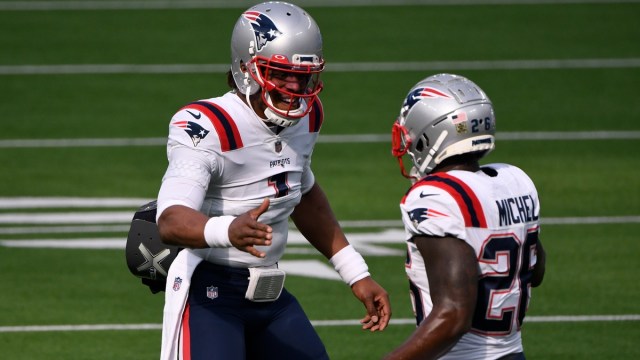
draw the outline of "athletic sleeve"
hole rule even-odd
[[[215,148],[216,144],[215,133],[211,135],[211,122],[202,114],[196,119],[187,109],[182,109],[173,116],[169,129],[169,135],[167,148],[168,166],[162,180],[162,184],[158,196],[158,203],[157,218],[159,218],[163,211],[167,208],[174,205],[182,205],[198,210],[202,205],[212,174],[216,172],[218,164]]]
[[[209,161],[200,153],[184,147],[175,147],[169,153],[169,164],[162,181],[162,184],[158,196],[158,203],[157,218],[159,218],[162,212],[167,208],[174,205],[181,205],[189,207],[193,209],[199,210],[203,202],[206,192],[211,174],[211,169]]]

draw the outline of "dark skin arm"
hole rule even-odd
[[[451,237],[439,238],[421,236],[413,238],[425,261],[427,277],[429,281],[433,308],[431,312],[405,342],[384,358],[388,360],[411,359],[436,359],[450,349],[470,329],[476,302],[478,278],[479,274],[478,265],[473,249],[462,240]]]
[[[303,195],[300,203],[295,209],[291,216],[296,226],[309,242],[328,259],[349,244],[337,220],[321,187],[316,183],[309,192]],[[361,321],[363,328],[371,331],[384,330],[388,324],[391,314],[391,307],[387,292],[376,282],[370,276],[358,281],[351,286],[353,293],[365,306],[367,313]]]
[[[184,206],[174,205],[164,210],[158,220],[158,228],[162,241],[167,244],[190,248],[208,248],[204,235],[204,229],[209,217],[198,211]],[[229,238],[234,247],[261,258],[266,254],[257,250],[254,245],[270,245],[272,237],[272,228],[258,221],[258,217],[269,208],[269,200],[265,198],[261,205],[235,218],[231,223],[228,230]]]
[[[535,266],[534,266],[531,284],[532,287],[536,287],[540,286],[543,280],[546,268],[546,253],[539,238],[538,238],[536,250],[537,261]]]

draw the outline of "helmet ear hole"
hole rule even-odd
[[[424,148],[429,146],[429,140],[426,134],[424,132],[419,139],[416,145],[416,149],[418,152],[422,152],[424,149]]]

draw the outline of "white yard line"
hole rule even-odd
[[[136,198],[100,198],[78,197],[0,197],[0,209],[45,208],[112,208],[133,207],[137,208],[150,201],[150,199]]]
[[[79,138],[75,139],[10,139],[0,140],[0,148],[60,148],[83,147],[127,147],[150,146],[166,146],[166,138]],[[599,130],[597,131],[571,131],[567,132],[555,131],[525,132],[500,132],[496,138],[501,141],[545,141],[568,140],[633,140],[640,139],[640,131],[613,131]],[[318,137],[318,143],[390,143],[390,134],[325,134]]]
[[[0,224],[15,225],[62,225],[85,224],[97,225],[100,224],[127,224],[131,222],[135,210],[129,211],[114,211],[50,212],[0,213]],[[570,217],[549,217],[543,218],[542,223],[546,225],[581,224],[604,224],[627,223],[636,223],[640,222],[640,216],[634,215],[628,216]],[[341,226],[348,228],[373,228],[402,227],[400,220],[356,220],[354,221],[342,221]],[[100,207],[99,203],[95,201],[95,207]],[[106,231],[114,230],[107,226]],[[8,198],[0,198],[6,202]],[[38,234],[43,231],[37,230]],[[57,232],[52,227],[53,232]],[[100,230],[96,228],[92,230]]]
[[[379,72],[416,71],[491,70],[538,69],[570,69],[593,68],[635,68],[640,67],[640,58],[602,58],[600,59],[537,59],[485,61],[481,60],[469,61],[434,61],[412,62],[331,62],[326,65],[326,72]],[[229,64],[223,64],[69,64],[47,65],[0,65],[0,75],[26,75],[93,74],[161,74],[210,73],[226,73],[229,69]]]
[[[148,199],[106,198],[70,198],[56,197],[46,198],[28,197],[0,198],[0,206],[5,209],[72,207],[82,207],[103,208],[123,206],[131,206],[136,208]],[[343,221],[343,226],[351,228],[382,227],[384,231],[365,233],[352,233],[348,235],[361,252],[373,256],[386,256],[390,250],[377,244],[398,242],[402,237],[401,223],[396,220]],[[56,224],[60,221],[65,223],[80,224],[100,222],[118,222],[129,223],[133,211],[108,212],[34,213],[0,213],[0,221],[36,219],[46,224]],[[0,246],[17,247],[77,248],[123,249],[125,245],[125,238],[85,238],[72,240],[56,239],[18,240],[0,240]],[[161,324],[85,324],[83,325],[52,325],[0,326],[0,333],[31,332],[105,331],[148,330],[161,330]],[[41,227],[33,226],[0,227],[4,234],[22,234],[29,233],[28,229],[33,229],[33,233],[60,232],[101,232],[126,231],[126,226],[69,225]],[[528,316],[525,322],[576,322],[599,321],[640,321],[640,314],[621,315],[567,316],[560,315],[552,316]],[[640,216],[621,216],[617,217],[582,217],[548,218],[544,221],[548,224],[579,224],[640,222]],[[359,326],[359,320],[318,320],[312,322],[314,326]],[[301,235],[296,231],[292,231],[290,238],[292,246],[306,243]],[[393,319],[390,323],[398,325],[414,325],[415,319]],[[298,264],[294,260],[288,265],[290,273],[305,276],[303,272],[298,273]],[[307,269],[310,264],[304,264],[302,268]],[[316,274],[321,269],[315,269]],[[29,222],[32,225],[38,222]]]
[[[57,332],[80,331],[114,331],[137,330],[162,330],[162,324],[146,324],[95,324],[73,325],[40,325],[18,326],[0,326],[0,333],[27,332]],[[640,315],[636,314],[629,314],[625,315],[560,316],[527,316],[524,323],[545,323],[568,322],[607,322],[630,321],[640,321]],[[314,327],[338,326],[360,326],[360,320],[354,319],[347,320],[311,320]],[[390,325],[415,325],[415,319],[410,318],[390,319]]]

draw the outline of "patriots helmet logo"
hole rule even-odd
[[[174,125],[183,129],[188,134],[189,134],[194,145],[194,147],[198,145],[200,141],[206,137],[210,131],[205,129],[197,123],[189,121],[179,121],[174,123]]]
[[[412,107],[419,101],[426,98],[445,98],[452,99],[452,96],[430,87],[420,87],[410,92],[405,99],[403,106],[403,111],[408,111]]]
[[[242,16],[249,21],[253,29],[256,41],[255,41],[257,52],[261,51],[271,41],[275,40],[278,36],[282,35],[282,32],[278,30],[275,24],[267,15],[257,11],[247,11]]]

